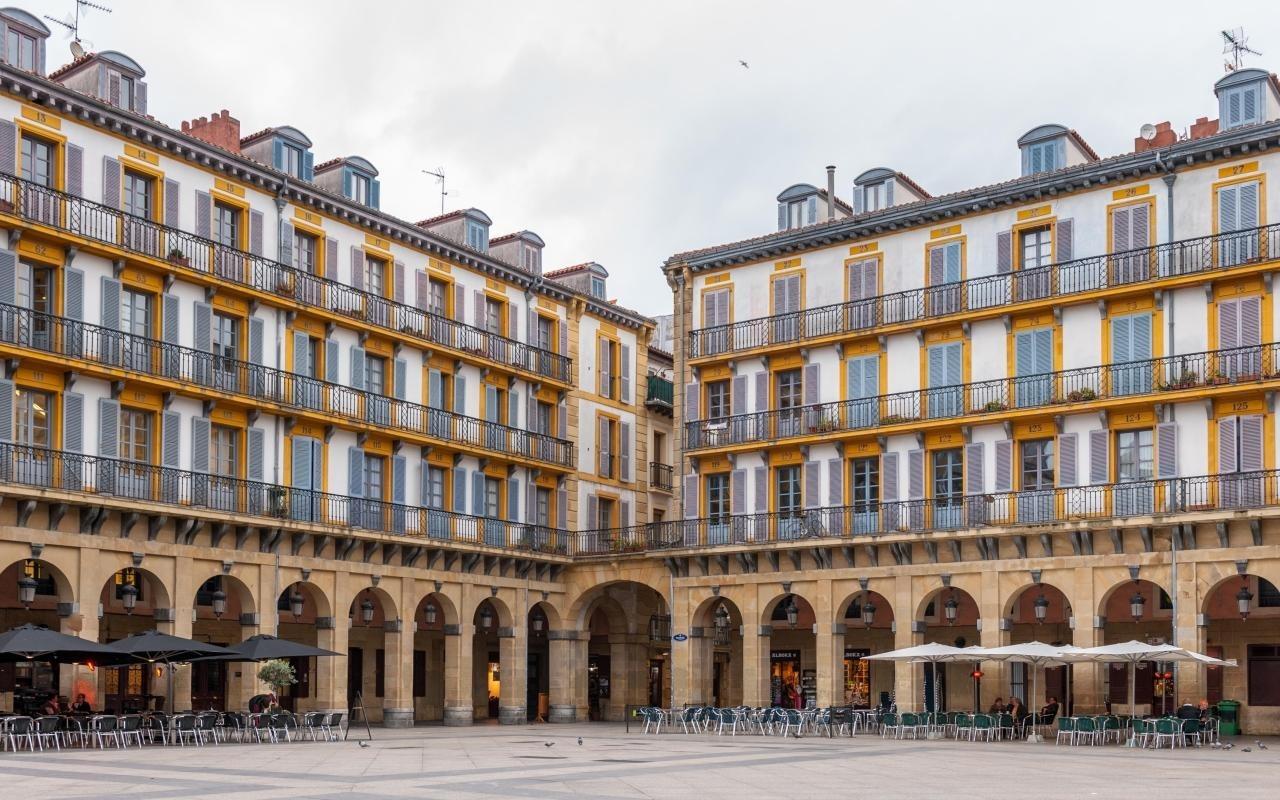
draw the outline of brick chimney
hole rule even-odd
[[[1195,140],[1214,135],[1219,132],[1219,120],[1210,120],[1206,117],[1199,117],[1190,129],[1190,139]]]
[[[1155,124],[1156,135],[1149,141],[1139,136],[1135,138],[1135,152],[1140,153],[1152,149],[1162,148],[1175,144],[1177,140],[1177,134],[1173,131],[1169,120]]]
[[[182,132],[234,153],[240,154],[240,120],[230,116],[228,110],[224,109],[215,113],[209,118],[203,117],[188,122],[184,121],[181,125]]]

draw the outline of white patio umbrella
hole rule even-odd
[[[875,660],[910,663],[927,663],[936,665],[942,663],[976,660],[973,651],[980,648],[960,648],[939,643],[927,643],[882,653],[866,656],[865,660]],[[935,710],[938,706],[938,681],[935,672],[934,687]]]
[[[1080,656],[1078,648],[1051,645],[1035,641],[1026,643],[1014,644],[991,648],[968,648],[977,659],[1025,663],[1032,666],[1033,688],[1031,698],[1033,702],[1038,695],[1038,667],[1065,665],[1074,661],[1085,660],[1089,657]],[[1033,727],[1028,733],[1028,741],[1040,740]],[[1066,684],[1070,692],[1070,679]],[[1033,721],[1037,712],[1033,708]],[[1066,699],[1069,707],[1069,693]]]

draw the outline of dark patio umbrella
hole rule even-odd
[[[335,652],[279,638],[265,634],[253,636],[238,644],[231,645],[228,649],[239,655],[242,659],[250,661],[261,661],[280,658],[320,657],[336,656],[340,654]]]
[[[148,631],[137,633],[111,643],[107,646],[115,652],[131,657],[136,662],[163,663],[167,665],[169,688],[168,708],[172,709],[174,694],[174,676],[172,666],[172,662],[187,662],[202,656],[217,655],[226,655],[232,652],[228,649],[217,645],[165,634],[153,629]]]
[[[109,666],[133,663],[134,659],[102,644],[31,624],[25,624],[0,635],[0,663],[9,663],[21,661],[31,661],[69,663],[92,663],[99,666]]]

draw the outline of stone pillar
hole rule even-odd
[[[895,577],[892,601],[894,608],[894,650],[908,647],[922,642],[923,636],[916,633],[915,606],[910,576],[899,575]],[[923,711],[920,694],[922,684],[921,669],[918,665],[907,663],[895,663],[894,668],[895,677],[894,682],[895,703],[900,711]]]
[[[345,618],[342,625],[337,625],[333,617],[318,617],[316,621],[317,635],[317,646],[341,654],[336,657],[316,658],[315,689],[318,709],[331,713],[348,711],[347,689],[348,651],[348,631]]]
[[[549,722],[560,723],[574,722],[587,719],[587,649],[589,634],[571,630],[554,630],[548,632],[549,648]]]
[[[714,631],[709,628],[691,628],[688,641],[681,643],[672,641],[671,656],[671,681],[675,688],[674,705],[678,707],[688,704],[710,704],[712,696],[711,686],[714,669]]]
[[[981,629],[979,635],[979,644],[983,647],[999,647],[1010,643],[1010,633],[1005,629],[1004,600],[1000,593],[1000,575],[996,570],[982,572],[980,608]],[[979,699],[980,707],[974,712],[985,712],[997,696],[1007,699],[1010,692],[1010,669],[1005,662],[988,660],[981,663],[980,668],[983,674]]]
[[[769,674],[770,626],[755,624],[744,624],[742,669],[743,677],[743,704],[752,707],[767,706],[771,703],[768,684]]]
[[[91,671],[87,665],[63,664],[59,671],[59,693],[73,703],[79,693],[83,693],[96,711],[101,708],[98,683],[101,672],[95,669]],[[63,615],[60,608],[60,632],[69,635],[74,635],[91,642],[97,642],[99,638],[99,621],[96,614],[96,598],[88,615],[78,612]],[[67,611],[71,611],[73,604],[67,604]]]
[[[250,697],[270,689],[257,680],[257,663],[235,663],[228,666],[226,693],[227,709],[247,709]],[[240,619],[240,638],[241,642],[261,632],[261,616],[256,613],[244,613]]]
[[[1104,619],[1097,617],[1098,599],[1095,592],[1093,567],[1081,566],[1074,571],[1073,593],[1071,598],[1074,622],[1072,645],[1079,647],[1093,647],[1102,644]],[[1102,694],[1102,678],[1107,664],[1083,663],[1073,664],[1071,671],[1071,706],[1075,714],[1101,713],[1105,711],[1105,698]]]
[[[528,688],[527,655],[524,636],[526,628],[522,625],[511,628],[499,629],[500,686],[499,709],[499,720],[502,725],[526,724],[528,720],[527,697]]]
[[[609,634],[610,647],[611,687],[606,716],[611,722],[624,720],[626,705],[648,705],[648,632],[641,634]]]
[[[413,632],[404,630],[403,619],[385,621],[383,642],[384,654],[384,669],[383,726],[390,728],[403,728],[412,727],[414,722],[412,695],[412,684]]]
[[[474,718],[472,667],[472,624],[445,625],[444,712],[443,719],[445,726],[459,726],[470,725]]]
[[[1207,640],[1207,629],[1199,626],[1197,622],[1202,601],[1197,593],[1196,564],[1180,563],[1178,567],[1175,604],[1176,616],[1175,624],[1176,638],[1174,644],[1204,654]],[[1205,694],[1205,667],[1195,663],[1175,663],[1175,707],[1185,700],[1195,704]]]
[[[829,581],[823,581],[816,586],[811,603],[815,616],[814,634],[815,639],[816,701],[817,707],[826,707],[832,705],[836,696],[836,678],[841,674],[840,669],[841,664],[835,653],[836,648],[834,626],[835,622],[831,599],[831,586]]]
[[[192,558],[186,557],[176,557],[172,566],[174,579],[170,582],[169,608],[155,610],[157,629],[182,638],[192,638],[193,620],[192,615],[197,587],[194,583]],[[172,704],[165,707],[170,712],[192,709],[192,678],[190,664],[166,667],[164,678],[164,690],[156,693],[169,694],[168,669],[173,669],[173,693]],[[163,565],[144,562],[143,569],[150,569],[158,574]]]

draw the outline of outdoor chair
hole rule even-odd
[[[324,715],[320,712],[308,712],[303,714],[300,729],[301,734],[303,738],[307,738],[313,741],[318,741],[323,734],[321,727]]]
[[[952,721],[952,737],[957,740],[963,737],[970,737],[973,729],[973,717],[966,713],[957,713]]]
[[[649,707],[640,708],[640,713],[645,722],[644,726],[643,733],[647,734],[651,732],[651,726],[653,733],[660,733],[663,718],[662,714],[656,709]]]
[[[1197,747],[1201,747],[1203,740],[1203,733],[1200,720],[1196,719],[1187,719],[1181,721],[1182,743],[1185,747],[1189,740]]]
[[[1146,747],[1148,740],[1154,737],[1156,732],[1154,724],[1145,720],[1139,719],[1132,719],[1130,727],[1131,734],[1138,747]]]
[[[159,739],[161,743],[167,745],[170,726],[170,718],[162,712],[155,712],[144,718],[143,732],[147,736],[148,742],[154,744],[158,735]]]
[[[274,741],[279,741],[281,737],[287,742],[297,738],[299,728],[297,718],[291,712],[283,711],[271,716],[271,727]]]
[[[1017,727],[1013,715],[1006,713],[1001,713],[998,717],[997,724],[998,726],[994,733],[996,738],[1006,738],[1011,741],[1015,738]]]
[[[112,715],[98,715],[91,718],[89,727],[90,735],[100,749],[105,749],[106,744],[113,742],[117,748],[122,747],[122,742],[118,728],[118,718]]]
[[[1167,739],[1171,748],[1177,747],[1182,736],[1182,727],[1179,720],[1168,718],[1163,718],[1155,721],[1154,732],[1154,745],[1157,750],[1160,746],[1161,741]]]
[[[1055,744],[1061,744],[1062,739],[1065,737],[1069,745],[1074,742],[1076,727],[1076,719],[1068,717],[1060,717],[1057,721],[1057,730],[1055,740]]]
[[[783,737],[785,738],[789,732],[794,731],[794,735],[799,738],[805,726],[805,717],[799,710],[793,709],[784,709],[785,717],[783,724]]]
[[[825,718],[824,727],[829,738],[842,734],[847,727],[849,735],[853,736],[853,727],[856,723],[856,717],[848,707],[841,707],[829,710]]]
[[[20,716],[14,716],[4,719],[2,731],[6,748],[16,751],[20,749],[24,741],[28,750],[34,750],[33,721],[30,717]]]
[[[337,741],[342,728],[343,712],[333,712],[326,715],[322,727],[329,741]]]
[[[990,741],[999,737],[999,719],[993,715],[987,714],[975,714],[973,718],[973,725],[970,735],[971,741],[980,738]]]
[[[1098,736],[1101,744],[1105,744],[1108,739],[1113,739],[1118,743],[1121,737],[1121,726],[1119,718],[1112,716],[1101,716],[1095,718],[1098,728]]]
[[[892,713],[887,713],[881,716],[880,725],[880,732],[881,738],[892,734],[896,739],[901,729],[901,723],[897,715]]]
[[[270,740],[272,735],[269,726],[269,719],[267,714],[258,712],[249,715],[248,719],[247,730],[248,734],[252,734],[254,741],[260,744],[264,739]]]
[[[213,744],[218,745],[217,726],[220,715],[216,712],[202,712],[196,715],[197,728],[197,732],[202,744],[212,741]]]
[[[1201,722],[1201,737],[1203,742],[1211,744],[1219,742],[1219,719],[1216,717],[1209,717]]]
[[[235,737],[239,742],[245,742],[246,727],[246,723],[244,715],[238,712],[225,712],[222,717],[224,741],[228,741],[231,737]]]
[[[135,714],[130,714],[120,718],[118,725],[118,736],[124,746],[128,745],[131,738],[140,748],[143,744],[143,729],[144,721],[141,715]]]
[[[86,747],[88,742],[85,727],[86,719],[74,716],[61,717],[60,734],[66,746],[75,746]]]
[[[736,736],[736,732],[739,726],[739,712],[733,709],[721,709],[719,717],[719,724],[717,730],[717,735],[722,734],[726,726],[728,725],[732,736]]]
[[[1072,743],[1077,745],[1086,740],[1089,744],[1097,744],[1099,740],[1099,731],[1096,720],[1091,717],[1080,717],[1075,720],[1075,730]]]
[[[917,738],[917,733],[920,726],[919,717],[916,713],[909,712],[905,712],[900,715],[896,738],[905,738],[908,732],[913,739]]]
[[[185,747],[185,740],[190,739],[193,745],[197,746],[201,745],[198,723],[196,717],[190,714],[179,714],[172,718],[172,728],[174,736],[180,746]]]
[[[45,742],[51,742],[56,749],[61,750],[60,733],[61,718],[56,716],[43,716],[35,719],[32,728],[31,735],[36,745],[41,750],[45,750]]]

